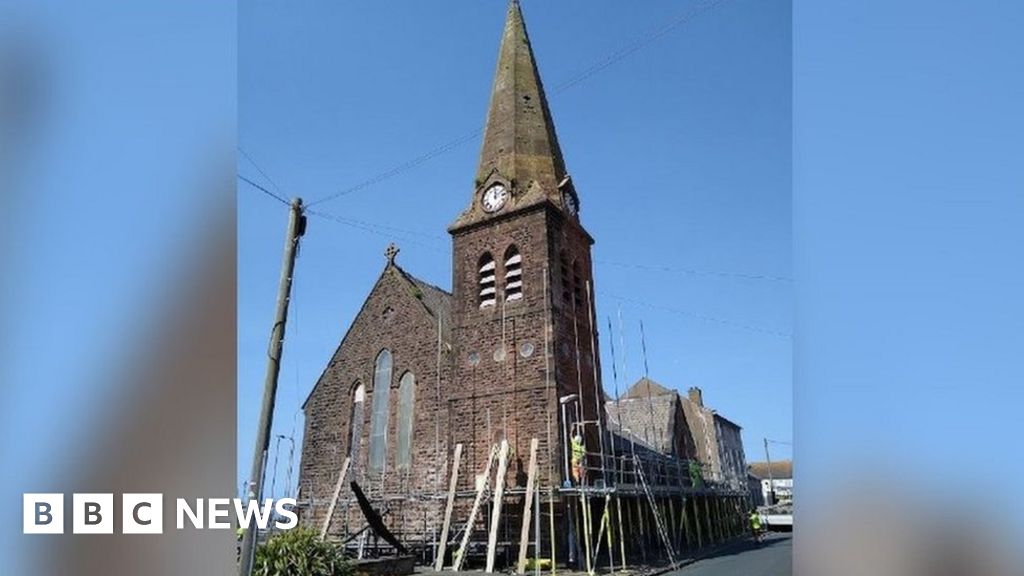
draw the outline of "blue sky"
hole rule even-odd
[[[0,25],[0,50],[16,47],[25,50],[17,56],[39,83],[30,91],[35,117],[19,117],[27,131],[13,142],[18,158],[3,176],[4,239],[2,259],[6,268],[0,279],[5,299],[0,314],[6,332],[1,380],[6,393],[0,425],[4,466],[0,511],[8,518],[20,516],[21,493],[84,488],[82,477],[93,472],[81,461],[101,451],[121,449],[111,431],[133,415],[132,392],[150,389],[133,370],[150,356],[155,334],[189,278],[190,262],[205,233],[231,203],[207,184],[231,160],[222,153],[235,134],[235,13],[231,6],[193,0],[170,3],[93,2],[87,4],[39,0],[20,7],[6,2]],[[21,564],[35,557],[17,523],[7,523],[0,539],[6,574],[38,573]],[[61,553],[51,542],[48,553]]]
[[[934,491],[944,503],[991,506],[1013,519],[1024,509],[1024,492],[1007,487],[1024,472],[1020,454],[1020,410],[1024,403],[1024,269],[1021,264],[1024,175],[1021,164],[1024,124],[1021,28],[1024,24],[1024,5],[1019,2],[873,2],[805,4],[794,15],[794,258],[797,280],[795,397],[798,455],[804,471],[826,499],[838,481],[869,477],[917,480],[912,492]]]
[[[606,390],[615,393],[606,317],[614,316],[621,389],[643,374],[638,322],[644,321],[651,378],[679,389],[702,386],[706,402],[743,426],[748,460],[763,459],[762,437],[792,441],[792,323],[790,157],[790,15],[788,3],[739,0],[715,4],[654,39],[651,35],[700,4],[659,1],[636,6],[612,1],[544,3],[526,0],[523,9],[566,159],[580,195],[582,220],[594,237],[595,280]],[[284,195],[315,200],[353,186],[482,127],[505,11],[504,2],[305,3],[301,10],[284,3],[245,3],[239,15],[239,143],[273,182],[242,155],[237,171]],[[315,207],[358,223],[354,227],[311,216],[298,264],[274,433],[301,436],[299,408],[384,265],[383,249],[393,239],[403,248],[398,261],[413,274],[444,287],[450,287],[450,243],[444,229],[469,201],[480,143],[477,138],[386,180]],[[283,205],[239,183],[239,481],[248,470],[287,213]],[[640,39],[644,46],[566,90],[556,87]],[[281,454],[276,488],[284,490],[287,454]],[[617,317],[621,308],[626,344],[624,367]],[[790,457],[790,445],[772,446],[774,458]]]
[[[637,320],[647,322],[652,376],[672,385],[703,385],[708,401],[744,424],[751,456],[759,436],[796,437],[801,506],[816,494],[833,503],[846,484],[875,479],[914,495],[934,495],[942,505],[1002,514],[1016,522],[1022,508],[1019,412],[1024,402],[1024,270],[1021,266],[1024,149],[1023,4],[1012,0],[797,2],[793,15],[793,198],[789,199],[790,14],[778,3],[729,0],[552,99],[555,117],[599,260],[794,277],[794,284],[597,266],[597,291],[602,319],[617,309],[613,294],[768,330],[796,333],[796,340],[626,304],[630,377],[638,376]],[[87,4],[34,0],[25,24],[44,78],[40,124],[18,167],[19,186],[2,194],[9,223],[4,318],[13,331],[5,342],[3,442],[5,513],[17,517],[21,492],[46,491],[75,481],[75,457],[107,446],[104,423],[121,410],[116,385],[138,354],[124,343],[144,344],[158,326],[212,203],[206,181],[216,170],[234,126],[236,64],[240,142],[287,193],[315,198],[349,186],[482,126],[504,2],[388,3],[244,3],[237,24],[231,3],[98,1]],[[278,430],[290,433],[294,413],[383,264],[381,252],[391,238],[314,219],[303,250],[281,391]],[[402,264],[424,278],[446,285],[450,266],[442,229],[468,199],[478,146],[474,141],[395,178],[324,206],[337,214],[419,232],[399,237]],[[247,470],[286,215],[278,204],[239,186],[240,289],[239,469]],[[679,2],[630,3],[523,0],[543,75],[552,87],[687,9]],[[29,551],[14,534],[1,540],[13,574]],[[239,172],[260,177],[242,157]],[[7,18],[5,36],[21,22]]]

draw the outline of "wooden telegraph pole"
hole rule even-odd
[[[301,198],[296,198],[291,202],[274,323],[272,328],[263,396],[247,496],[249,500],[262,501],[262,489],[273,418],[273,413],[285,332],[295,261],[300,239],[305,232],[306,222]],[[259,532],[254,520],[246,527],[240,551],[239,576],[250,576]]]

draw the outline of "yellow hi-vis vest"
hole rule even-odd
[[[572,459],[573,463],[577,463],[582,462],[585,454],[585,449],[583,443],[574,439],[571,441]]]
[[[754,530],[761,530],[761,519],[759,514],[754,513],[750,515],[750,519],[751,525]]]

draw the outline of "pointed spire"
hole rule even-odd
[[[486,180],[494,170],[524,189],[534,180],[542,187],[553,191],[564,178],[566,171],[547,101],[528,36],[519,2],[510,0],[492,92],[477,177],[478,181]]]
[[[578,202],[567,172],[518,0],[510,0],[497,63],[476,179],[473,201],[449,228],[450,231],[481,223],[493,217],[548,202],[574,215]],[[512,189],[501,201],[484,206],[484,193],[499,186]]]

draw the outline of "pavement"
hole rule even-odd
[[[678,570],[666,572],[664,576],[792,576],[792,533],[786,534],[771,534],[759,545],[748,539],[722,548]]]
[[[702,550],[697,558],[681,558],[682,567],[676,570],[665,567],[635,565],[625,570],[615,571],[614,576],[792,576],[792,533],[770,533],[762,544],[757,544],[748,536],[721,545],[715,548]],[[455,572],[448,570],[436,572],[430,567],[421,566],[416,569],[415,576],[488,576],[480,569]],[[559,576],[587,576],[587,572],[560,568],[556,571]],[[595,572],[600,576],[613,576],[608,567],[600,566]],[[544,570],[541,575],[549,575],[550,571]],[[512,569],[506,569],[503,573],[510,574]],[[527,576],[532,576],[533,571],[527,571]]]

